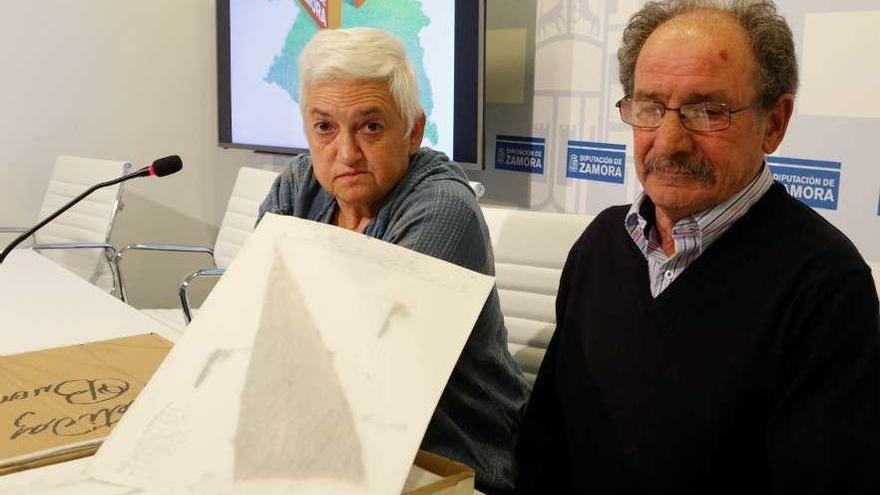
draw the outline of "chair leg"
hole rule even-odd
[[[112,291],[114,295],[124,302],[128,301],[122,283],[121,275],[118,262],[119,258],[118,254],[112,247],[105,250],[106,257],[111,272],[113,287]]]
[[[184,314],[185,321],[188,326],[192,319],[192,313],[188,297],[188,289],[192,281],[200,277],[221,277],[226,270],[223,268],[204,268],[191,273],[182,280],[179,285],[179,297],[181,309]]]
[[[124,302],[128,302],[128,297],[123,278],[121,266],[123,255],[124,248],[118,251],[117,252],[114,258],[114,268],[116,279],[118,284],[119,294],[120,299]]]
[[[191,322],[192,318],[191,311],[189,303],[187,294],[188,288],[192,278],[187,277],[179,284],[179,298],[182,311],[184,315],[185,323],[187,325]]]

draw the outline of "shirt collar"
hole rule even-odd
[[[704,250],[763,196],[773,183],[773,177],[767,166],[763,163],[761,171],[749,184],[722,203],[679,220],[673,228],[673,235],[679,230],[687,230],[694,236],[693,229],[697,229],[696,235],[700,237],[700,251]],[[647,256],[655,220],[655,206],[649,197],[641,191],[627,213],[624,223],[629,234],[641,252]]]

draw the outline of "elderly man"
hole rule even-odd
[[[299,58],[300,104],[310,152],[296,157],[277,179],[260,209],[261,216],[266,212],[291,215],[354,230],[486,274],[494,274],[493,258],[486,225],[463,170],[441,153],[420,147],[425,123],[414,73],[399,40],[375,29],[356,28],[345,30],[323,30],[312,39]],[[489,492],[511,488],[514,480],[513,449],[521,407],[528,396],[528,385],[507,349],[507,338],[497,292],[493,290],[481,313],[430,422],[422,446],[475,468],[478,486]]]
[[[626,96],[617,103],[622,119],[633,127],[637,175],[645,191],[631,206],[612,207],[598,216],[572,248],[563,273],[557,300],[557,328],[540,371],[521,430],[517,453],[521,493],[835,493],[880,493],[880,339],[877,297],[869,269],[846,237],[775,183],[762,159],[782,141],[793,107],[798,72],[791,32],[771,1],[745,0],[723,2],[672,0],[648,3],[628,21],[619,53],[620,77]]]

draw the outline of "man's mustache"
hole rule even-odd
[[[698,181],[708,184],[714,184],[716,179],[714,167],[705,159],[700,159],[684,154],[677,154],[670,157],[655,157],[645,161],[644,166],[644,173],[646,176],[654,173],[680,175],[688,176]]]

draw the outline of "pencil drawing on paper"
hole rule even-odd
[[[282,258],[277,257],[270,273],[265,301],[242,393],[238,423],[233,442],[235,452],[234,475],[237,480],[271,479],[306,479],[321,478],[360,483],[364,480],[364,466],[360,441],[351,407],[341,385],[333,359],[303,301],[296,283],[291,277]],[[273,295],[283,299],[284,304],[276,304]]]

